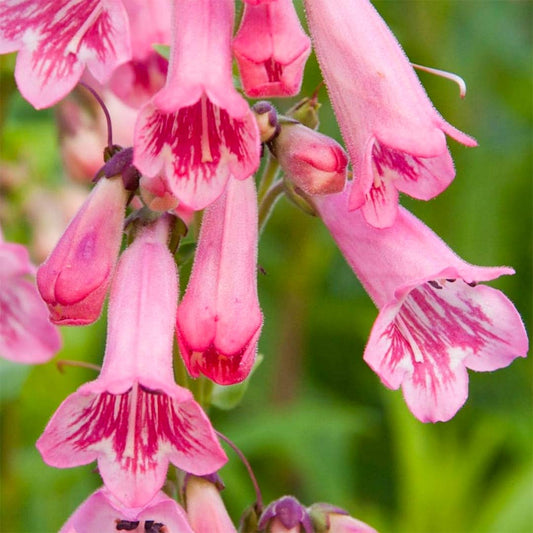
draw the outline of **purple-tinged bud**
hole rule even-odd
[[[279,133],[279,126],[276,109],[268,101],[260,101],[252,106],[252,111],[254,114],[258,126],[261,142],[264,143],[272,141],[275,136]]]
[[[284,496],[269,504],[262,514],[258,524],[259,530],[265,530],[269,533],[300,533],[302,526],[305,533],[314,533],[313,525],[307,510],[297,499],[292,496]]]
[[[47,259],[37,270],[37,283],[40,294],[48,306],[52,323],[64,325],[85,325],[96,321],[99,317],[117,259],[122,237],[125,209],[128,196],[120,178],[100,179],[82,206]]]
[[[377,531],[365,523],[350,516],[347,511],[333,505],[325,503],[316,503],[309,507],[308,512],[313,524],[315,533],[377,533]]]
[[[287,121],[282,123],[279,135],[271,142],[271,149],[288,179],[307,194],[314,195],[330,194],[340,192],[344,189],[347,176],[348,159],[345,151],[336,141],[299,123]]]

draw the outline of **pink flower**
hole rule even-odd
[[[313,522],[322,526],[321,531],[329,533],[377,533],[376,530],[365,523],[348,515],[346,511],[330,504],[324,503],[314,503],[308,510]]]
[[[257,209],[255,185],[252,180],[240,181],[231,179],[223,195],[205,211],[195,259],[189,283],[184,297],[178,308],[176,330],[181,354],[191,375],[195,378],[201,373],[220,384],[227,385],[244,380],[252,369],[262,322],[262,315],[259,307],[256,276],[257,260]]]
[[[361,207],[366,220],[375,227],[387,227],[393,224],[397,213],[398,193],[402,192],[418,199],[428,200],[443,191],[453,179],[455,174],[453,163],[447,148],[445,133],[467,146],[476,146],[476,141],[446,123],[433,107],[402,49],[389,29],[368,0],[338,0],[333,3],[328,0],[305,0],[309,25],[315,49],[330,96],[353,166],[354,180],[349,205],[350,210]]]
[[[236,533],[236,529],[233,524],[229,516],[216,484],[207,479],[192,476],[188,476],[185,490],[187,515],[191,526],[195,533]]]
[[[97,80],[102,83],[106,81],[116,66],[130,58],[128,21],[124,7],[119,0],[3,0],[0,6],[0,54],[19,50],[15,71],[15,77],[21,94],[37,109],[51,106],[70,92],[80,79],[86,65]]]
[[[15,362],[32,364],[43,363],[52,358],[61,346],[61,338],[56,328],[49,322],[47,310],[39,295],[35,283],[26,278],[35,273],[35,268],[30,262],[27,250],[24,246],[18,244],[5,242],[0,231],[0,356]]]
[[[346,181],[348,160],[346,153],[340,145],[334,140],[297,122],[284,122],[280,121],[281,127],[279,134],[271,143],[272,149],[287,178],[306,193],[312,195],[337,193],[343,190]]]
[[[64,401],[48,424],[36,445],[47,464],[62,468],[72,467],[98,460],[99,471],[108,490],[125,506],[138,507],[146,505],[163,485],[169,461],[185,471],[201,475],[213,472],[225,463],[226,457],[216,438],[208,418],[193,398],[190,391],[176,385],[173,378],[172,361],[173,330],[177,297],[177,273],[173,259],[166,245],[168,234],[168,221],[164,218],[152,226],[144,228],[121,258],[111,292],[106,352],[101,373],[97,380],[84,385]]]
[[[395,225],[388,229],[376,229],[366,223],[360,211],[348,212],[349,186],[343,194],[313,198],[315,205],[348,262],[380,310],[363,357],[386,386],[394,390],[401,386],[409,408],[420,421],[446,421],[453,417],[466,400],[468,393],[468,379],[467,368],[478,371],[490,371],[509,365],[514,358],[526,356],[528,342],[522,321],[513,305],[499,290],[486,286],[476,286],[477,282],[491,280],[505,274],[513,274],[513,269],[506,267],[478,267],[466,263],[451,251],[439,237],[406,210],[400,208]]]
[[[163,174],[172,193],[191,210],[203,209],[220,196],[230,176],[240,179],[249,178],[258,167],[260,146],[256,123],[247,103],[233,87],[232,79],[230,42],[233,22],[233,0],[201,0],[195,1],[175,0],[173,16],[175,20],[167,85],[154,96],[150,102],[142,108],[136,125],[134,164],[146,178],[158,179],[158,174]]]
[[[119,177],[110,179],[102,178],[97,184],[66,230],[56,246],[47,259],[37,270],[37,284],[42,297],[49,307],[51,319],[54,323],[70,325],[84,325],[94,322],[100,315],[117,259],[122,238],[125,208],[128,196]]]
[[[170,44],[170,19],[169,14],[172,8],[170,0],[124,0],[131,30],[131,43],[132,57],[130,61],[118,67],[114,72],[109,84],[114,93],[118,96],[127,104],[133,107],[139,107],[144,104],[159,90],[164,86],[169,62],[153,49],[153,44]]]
[[[134,508],[124,507],[113,495],[110,491],[103,487],[95,492],[81,504],[61,529],[59,533],[104,533],[120,531],[143,533],[193,533],[183,510],[177,503],[162,492],[158,492],[146,505]]]
[[[303,531],[306,533],[312,533],[314,529],[312,522],[307,509],[293,496],[284,496],[269,504],[262,513],[258,525],[258,529],[266,531],[269,533],[299,533]]]
[[[300,90],[305,64],[311,50],[310,38],[304,33],[291,0],[278,0],[274,2],[257,4],[250,2],[246,5],[239,30],[233,41],[233,51],[238,63],[244,90],[247,95],[254,98],[265,97],[286,97],[296,95]]]

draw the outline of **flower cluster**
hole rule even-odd
[[[236,35],[234,0],[6,0],[0,7],[0,52],[19,51],[14,74],[21,94],[38,109],[61,103],[62,124],[72,126],[70,94],[79,82],[95,94],[107,115],[108,141],[93,189],[36,275],[38,289],[53,324],[80,326],[97,321],[109,293],[107,341],[100,377],[83,385],[60,405],[36,444],[47,465],[64,468],[96,462],[104,485],[83,503],[62,528],[63,533],[102,531],[188,532],[236,531],[221,501],[215,473],[228,461],[204,408],[210,403],[175,381],[173,365],[183,365],[190,377],[223,386],[244,382],[253,370],[263,319],[257,292],[257,239],[277,199],[284,194],[303,210],[320,217],[379,310],[363,358],[389,389],[401,388],[410,411],[422,422],[447,421],[462,407],[468,395],[468,370],[493,371],[527,354],[527,336],[515,307],[499,290],[479,284],[513,272],[510,267],[478,267],[461,260],[429,228],[397,204],[400,192],[427,201],[449,186],[455,174],[445,135],[469,147],[477,142],[447,123],[435,110],[396,39],[368,0],[304,0],[312,41],[347,149],[318,131],[317,96],[304,99],[281,115],[266,101],[251,106],[246,98],[292,97],[299,93],[311,43],[290,0],[246,0]],[[44,306],[23,276],[33,271],[22,249],[0,241],[2,315],[0,345],[3,357],[32,364],[48,360],[60,348],[57,333],[44,314]],[[284,497],[262,510],[259,497],[254,508],[257,531],[373,532],[372,528],[330,505],[316,504],[307,509],[291,497]],[[184,295],[179,298],[178,269],[190,244],[188,229],[199,230],[192,269]],[[179,470],[183,508],[163,491],[170,462]],[[64,157],[75,167],[79,141],[65,146]],[[113,144],[112,123],[122,129],[125,147]],[[232,60],[236,59],[244,96],[233,83]],[[108,109],[118,101],[125,111],[111,122]],[[266,161],[258,189],[254,178],[264,154]],[[93,154],[82,154],[89,167],[95,167]]]

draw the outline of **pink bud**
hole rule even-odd
[[[329,194],[343,191],[346,180],[348,159],[342,147],[334,140],[299,123],[289,123],[282,124],[279,136],[273,142],[273,150],[286,176],[305,192],[312,195]]]
[[[100,314],[117,258],[121,242],[125,208],[128,195],[123,186],[120,178],[100,180],[67,228],[60,240],[45,262],[39,268],[37,274],[37,285],[42,297],[48,305],[52,322],[65,325],[84,325],[96,321]]]
[[[251,97],[283,97],[296,95],[300,90],[304,67],[311,50],[311,43],[309,37],[303,31],[291,0],[278,0],[274,2],[248,2],[245,8],[240,28],[233,42],[233,50],[237,60],[245,93]]]

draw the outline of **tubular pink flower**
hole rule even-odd
[[[35,267],[31,264],[26,248],[18,244],[5,242],[0,229],[0,357],[19,363],[36,364],[45,362],[52,358],[61,346],[61,339],[56,327],[49,322],[47,310],[39,295],[35,284],[26,279],[35,272]]]
[[[131,44],[132,56],[131,60],[117,68],[112,75],[109,85],[115,94],[128,105],[137,108],[144,104],[159,90],[164,86],[169,62],[153,49],[153,44],[170,44],[170,22],[171,0],[123,0],[128,15],[131,32]]]
[[[481,267],[470,265],[454,254],[439,237],[406,210],[400,209],[395,225],[387,229],[376,229],[366,223],[360,211],[348,212],[349,186],[343,194],[314,198],[314,203],[345,257],[380,311],[371,333],[364,355],[365,360],[388,388],[395,389],[401,386],[408,406],[415,416],[423,422],[446,421],[453,417],[466,400],[468,393],[468,379],[467,368],[478,371],[490,371],[507,366],[517,357],[525,357],[528,347],[527,336],[521,319],[514,306],[499,290],[486,286],[476,286],[477,282],[491,280],[514,271],[508,267]]]
[[[281,128],[279,134],[272,142],[272,148],[287,178],[305,192],[311,195],[337,193],[343,190],[346,183],[348,159],[345,150],[333,139],[299,123],[281,123]]]
[[[135,147],[134,164],[146,178],[157,179],[159,174],[164,174],[171,192],[185,205],[193,210],[203,209],[220,196],[230,176],[240,179],[247,179],[258,168],[260,145],[256,123],[247,103],[234,88],[232,81],[230,41],[233,21],[233,0],[175,0],[173,16],[175,20],[167,84],[141,109],[135,131]]]
[[[176,330],[181,354],[190,373],[193,377],[203,374],[219,384],[227,385],[241,381],[247,377],[253,365],[262,322],[257,293],[256,269],[257,257],[257,208],[255,186],[252,180],[240,181],[231,179],[224,194],[205,211],[195,259],[189,283],[184,297],[178,308]]]
[[[190,391],[175,385],[172,368],[172,348],[177,296],[177,273],[173,259],[166,245],[168,234],[168,221],[162,219],[153,226],[144,228],[120,260],[110,297],[107,345],[102,371],[97,380],[84,385],[62,403],[37,442],[37,446],[47,464],[62,468],[77,466],[98,460],[99,471],[108,490],[125,506],[136,507],[146,505],[163,485],[169,461],[185,471],[203,475],[219,469],[226,462],[226,456],[219,444],[207,416],[194,400]]]
[[[49,307],[51,319],[54,323],[65,325],[83,325],[92,323],[100,316],[104,300],[110,283],[117,259],[122,238],[125,208],[129,193],[124,189],[121,177],[109,179],[101,179],[69,225],[58,243],[47,259],[37,270],[37,284],[42,297]]]
[[[168,533],[193,533],[184,511],[177,503],[162,492],[158,492],[147,504],[141,507],[133,508],[126,507],[116,500],[110,491],[103,487],[95,492],[82,503],[61,529],[59,533],[104,533],[120,531],[125,531],[141,533],[155,532]]]
[[[267,97],[283,97],[294,96],[300,91],[305,63],[311,51],[311,41],[303,30],[291,0],[279,0],[269,3],[248,3],[245,7],[243,16],[239,30],[233,41],[232,48],[238,64],[244,90],[247,95],[254,98]]]
[[[197,477],[189,476],[186,482],[186,509],[188,518],[191,526],[195,533],[236,533],[237,531],[230,518],[220,495],[219,490],[215,484],[208,480]]]
[[[398,42],[368,0],[337,0],[334,4],[326,0],[305,0],[306,11],[315,49],[337,118],[349,152],[355,178],[349,204],[350,211],[361,207],[366,220],[375,227],[387,227],[393,224],[397,213],[398,195],[400,191],[418,199],[427,200],[439,194],[450,184],[455,174],[453,163],[447,148],[445,133],[466,146],[476,146],[475,140],[451,126],[435,110]]]
[[[19,50],[15,71],[15,77],[21,94],[37,109],[51,106],[70,92],[80,79],[86,65],[100,83],[106,82],[115,67],[130,58],[129,31],[126,12],[120,0],[3,0],[0,6],[0,54]]]

